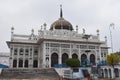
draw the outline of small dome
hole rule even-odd
[[[53,23],[50,28],[50,30],[57,29],[62,29],[71,30],[72,32],[73,29],[72,24],[63,18],[61,17]]]

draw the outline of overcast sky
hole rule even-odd
[[[110,34],[109,27],[110,23],[114,23],[115,25],[115,29],[112,29],[111,27],[113,42],[113,47],[114,51],[119,51],[120,49],[120,0],[0,0],[0,52],[9,52],[9,48],[7,46],[6,41],[10,41],[11,37],[11,29],[12,25],[14,26],[15,30],[14,34],[23,34],[27,35],[31,34],[31,29],[34,29],[36,34],[40,28],[40,27],[45,21],[47,24],[47,29],[49,29],[50,25],[56,20],[59,18],[59,12],[60,4],[64,5],[63,6],[63,14],[64,18],[70,22],[75,27],[77,24],[79,27],[79,33],[82,33],[82,28],[85,28],[86,32],[87,33],[96,35],[96,30],[99,29],[100,31],[100,36],[101,40],[104,40],[104,36],[107,36],[108,38],[108,46],[112,46],[110,44]]]

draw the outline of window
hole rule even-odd
[[[104,53],[104,57],[106,57],[106,53]]]
[[[101,57],[103,57],[103,51],[101,54]]]
[[[27,48],[25,51],[25,55],[28,55],[29,54],[29,50]]]
[[[23,60],[21,58],[19,61],[19,67],[23,67]]]
[[[95,49],[95,46],[89,46],[89,49]]]
[[[13,68],[17,67],[17,60],[15,60],[17,59],[13,60]]]
[[[33,67],[36,68],[38,67],[38,60],[34,60],[33,63]]]
[[[77,48],[79,48],[79,45],[76,45]]]
[[[59,44],[51,43],[51,47],[60,47],[60,45]]]
[[[16,47],[14,50],[14,55],[18,55],[17,54],[18,51]]]
[[[82,49],[86,49],[87,47],[87,45],[80,45],[81,50]]]
[[[30,48],[30,56],[32,56],[32,48]]]
[[[22,47],[20,50],[20,55],[24,55],[23,54],[24,51]]]
[[[25,60],[25,66],[23,66],[27,68],[28,66],[28,60]]]
[[[34,51],[34,55],[38,55],[38,50],[36,48]]]

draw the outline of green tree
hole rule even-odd
[[[79,67],[80,65],[80,63],[79,59],[70,58],[65,61],[65,62],[67,66],[72,67]]]
[[[119,55],[114,53],[114,54],[107,55],[107,64],[113,67],[114,69],[114,66],[120,62],[120,59]]]
[[[120,58],[118,54],[114,53],[113,53],[109,55],[107,55],[107,64],[113,67],[114,73],[115,75],[115,71],[114,66],[120,62]]]

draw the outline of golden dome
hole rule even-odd
[[[59,7],[61,7],[60,10],[60,18],[54,22],[52,24],[50,28],[50,30],[57,29],[62,29],[71,30],[72,32],[73,29],[72,24],[63,18],[62,9],[62,5]]]
[[[60,29],[73,30],[72,24],[63,18],[61,17],[53,23],[50,28],[50,30],[56,29]]]

